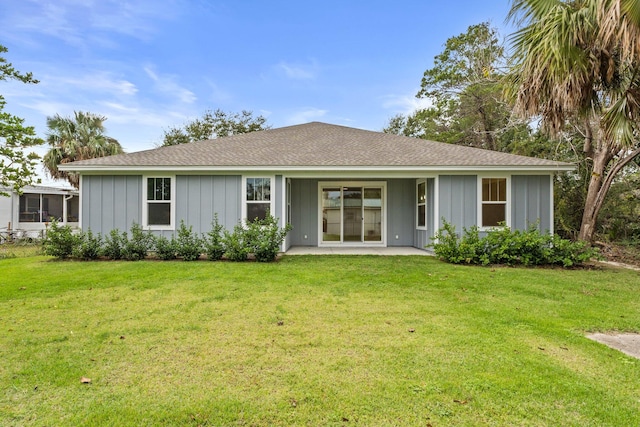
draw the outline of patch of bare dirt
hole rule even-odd
[[[636,269],[640,269],[640,247],[628,245],[620,245],[607,242],[597,241],[593,245],[598,248],[605,261],[617,266],[626,267],[635,267]]]

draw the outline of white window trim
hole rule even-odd
[[[415,225],[417,230],[428,230],[428,186],[426,178],[416,179],[416,202],[415,206],[416,218]],[[425,206],[425,217],[424,226],[419,226],[419,219],[418,215],[419,209],[420,204]],[[423,182],[425,186],[425,201],[422,203],[419,202],[419,187]]]
[[[504,202],[505,206],[505,222],[507,227],[511,227],[511,212],[512,208],[511,203],[511,175],[501,174],[481,174],[477,176],[477,219],[478,229],[481,231],[487,231],[504,228],[499,226],[483,226],[482,207],[484,203],[482,199],[482,183],[483,179],[506,179],[506,201]],[[497,202],[493,202],[494,204],[498,204]],[[501,205],[503,202],[499,202]]]
[[[175,230],[175,225],[176,193],[176,175],[143,175],[142,196],[142,227],[147,230]],[[170,225],[148,225],[148,202],[147,198],[148,190],[148,178],[169,178],[171,181],[170,189],[171,193],[170,208]]]
[[[269,211],[271,216],[275,217],[275,200],[276,190],[275,186],[276,184],[275,175],[242,175],[241,202],[241,213],[242,223],[245,224],[247,223],[247,202],[246,198],[247,196],[246,187],[247,183],[247,179],[256,178],[266,178],[270,179],[270,190]],[[282,218],[279,219],[282,221]]]

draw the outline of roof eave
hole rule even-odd
[[[272,166],[266,165],[244,166],[188,166],[148,165],[143,166],[135,165],[88,165],[84,166],[68,164],[59,166],[59,170],[83,173],[99,173],[110,172],[114,173],[131,172],[194,172],[249,172],[253,171],[292,172],[311,172],[315,171],[322,172],[342,172],[346,171],[355,172],[382,172],[386,171],[393,172],[434,172],[439,171],[462,172],[482,171],[555,172],[575,171],[576,166],[572,164],[561,163],[554,165],[441,165],[419,166],[352,166],[348,165],[336,166],[288,166],[280,165]]]

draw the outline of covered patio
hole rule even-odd
[[[392,256],[433,256],[431,252],[413,247],[402,247],[398,246],[380,247],[321,247],[299,246],[293,246],[286,251],[285,255],[369,255]]]

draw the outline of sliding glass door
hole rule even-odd
[[[343,242],[362,242],[362,192],[363,194],[362,188],[356,187],[344,187],[342,192],[343,202],[343,222],[342,226],[343,232]]]
[[[364,188],[363,219],[364,219],[363,223],[364,227],[363,236],[364,241],[369,242],[382,242],[382,188],[378,187],[371,188]]]
[[[368,243],[383,243],[383,201],[384,185],[379,183],[345,183],[341,185],[330,184],[321,185],[321,218],[322,222],[321,243],[343,243],[347,244]]]

